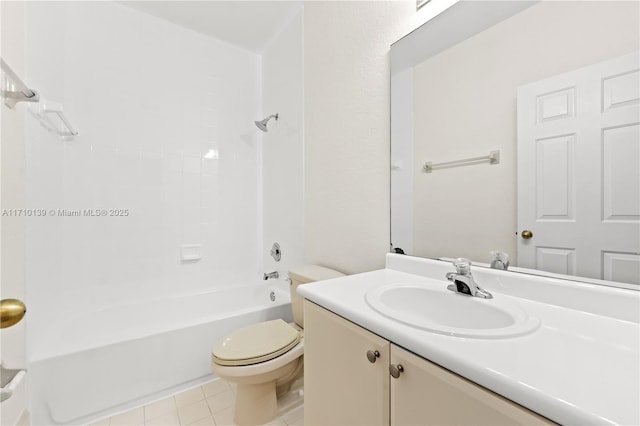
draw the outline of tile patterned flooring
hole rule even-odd
[[[212,426],[234,426],[233,418],[235,391],[234,385],[219,378],[200,386],[122,413],[92,423],[88,426],[135,426],[148,425],[185,426],[189,425]],[[303,406],[294,404],[294,408],[287,411],[267,424],[275,426],[303,426]],[[285,399],[296,399],[287,395]]]

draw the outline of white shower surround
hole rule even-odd
[[[291,320],[287,295],[279,294],[275,304],[262,300],[268,284],[262,281],[250,290],[262,273],[277,269],[282,274],[302,261],[302,85],[286,86],[281,78],[302,78],[301,42],[293,42],[286,34],[301,36],[302,15],[295,16],[261,56],[113,2],[39,2],[26,4],[27,79],[44,97],[63,104],[65,113],[81,135],[68,141],[46,131],[29,115],[27,126],[27,207],[45,209],[129,209],[129,217],[43,217],[27,219],[27,278],[29,379],[33,390],[30,405],[34,423],[78,423],[128,408],[209,377],[210,346],[238,327],[277,317]],[[285,113],[268,138],[252,122],[264,116],[263,107]],[[202,260],[185,262],[180,259],[181,245],[201,244]],[[276,237],[283,247],[283,263],[273,264],[264,251]],[[277,148],[265,159],[262,143],[281,144],[295,149]],[[277,201],[286,193],[295,195],[286,205]],[[263,85],[273,84],[280,89],[263,92]],[[263,210],[263,194],[274,202]],[[288,292],[288,286],[281,281],[274,285]],[[177,303],[181,305],[175,314],[167,314]],[[262,188],[275,182],[280,188]],[[267,227],[269,242],[262,242]],[[285,173],[287,164],[297,165]],[[112,321],[123,316],[130,321]],[[149,354],[163,354],[152,360]]]
[[[60,217],[30,218],[27,222],[27,296],[30,313],[28,344],[29,357],[39,357],[45,337],[68,319],[123,302],[190,293],[200,290],[220,288],[256,279],[261,273],[261,133],[252,122],[261,115],[261,56],[183,28],[113,2],[36,2],[26,4],[27,79],[46,98],[62,103],[66,115],[80,133],[78,137],[65,141],[43,129],[30,115],[27,124],[27,207],[48,209],[129,209],[128,217]],[[180,260],[181,245],[202,244],[202,260],[187,262]]]
[[[259,283],[177,297],[156,299],[145,303],[124,303],[73,319],[48,337],[47,352],[32,360],[29,368],[31,392],[31,414],[34,425],[81,424],[141,405],[211,379],[211,349],[215,343],[239,328],[257,322],[280,318],[291,321],[290,296],[285,282],[281,280],[271,285]]]

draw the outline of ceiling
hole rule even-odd
[[[257,53],[261,53],[271,40],[293,17],[300,9],[301,1],[147,1],[128,1],[120,1],[120,3],[138,10],[187,28]]]

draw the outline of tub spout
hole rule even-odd
[[[275,272],[265,273],[264,272],[263,279],[263,280],[274,279],[280,278],[279,277],[279,275],[277,271],[273,271]]]

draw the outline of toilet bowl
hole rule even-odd
[[[255,425],[267,423],[278,415],[278,397],[285,395],[289,390],[292,383],[303,376],[304,331],[303,298],[297,295],[297,286],[306,283],[345,276],[340,272],[314,265],[305,265],[289,271],[291,299],[294,323],[289,324],[281,319],[259,323],[237,330],[215,345],[212,352],[212,371],[219,377],[237,384],[234,420],[237,425]]]

